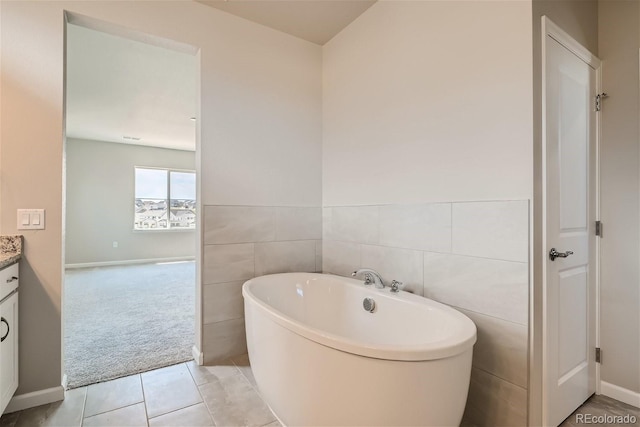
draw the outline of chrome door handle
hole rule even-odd
[[[558,252],[555,248],[552,248],[549,252],[549,257],[551,261],[553,261],[557,258],[566,258],[574,253],[571,251],[562,252]]]

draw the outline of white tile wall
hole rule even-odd
[[[328,207],[323,209],[323,272],[346,275],[358,268],[368,267],[378,270],[385,280],[399,279],[409,285],[407,290],[456,306],[524,325],[528,322],[528,201],[499,201],[495,202],[470,202],[342,207]]]
[[[474,367],[472,371],[468,397],[463,419],[469,424],[480,426],[527,426],[527,390]]]
[[[226,359],[233,354],[238,355],[246,353],[247,349],[244,318],[227,320],[204,325],[203,330],[203,347],[204,365]]]
[[[204,244],[220,244],[271,241],[275,240],[276,230],[276,218],[277,208],[271,207],[231,206],[204,206]]]
[[[301,240],[318,240],[322,238],[322,212],[320,208],[312,207],[279,207],[276,211],[276,224],[275,241]]]
[[[323,209],[323,238],[326,240],[336,240],[354,242],[368,244],[377,244],[379,239],[379,206],[350,206],[348,207],[327,207]]]
[[[244,244],[205,245],[203,255],[204,259],[203,268],[203,283],[207,284],[220,283],[241,280],[246,280],[254,277],[254,243],[246,243]]]
[[[499,201],[494,202],[468,202],[352,207],[332,207],[323,209],[323,272],[348,276],[354,269],[366,267],[375,269],[388,281],[395,279],[405,282],[410,291],[456,307],[474,321],[478,329],[478,340],[474,349],[473,372],[465,418],[471,425],[526,425],[529,279],[528,274],[529,221],[529,201]]]
[[[526,326],[509,322],[489,316],[458,308],[463,313],[469,317],[477,326],[477,341],[474,347],[474,354],[473,365],[482,370],[520,387],[527,388],[527,352],[528,330]]]
[[[292,241],[257,243],[255,245],[255,277],[269,274],[301,271],[314,272],[316,269],[316,240],[303,240],[301,241]]]
[[[528,247],[529,225],[528,216],[529,210],[527,201],[507,201],[505,202],[486,202],[456,203],[452,204],[452,252],[457,254],[513,261],[528,262]]]
[[[432,299],[451,305],[523,325],[528,324],[528,263],[523,263],[447,254],[424,252],[424,295]]]
[[[322,209],[318,207],[208,206],[204,207],[204,216],[203,291],[203,352],[205,361],[213,361],[234,356],[246,352],[246,341],[244,329],[244,306],[241,291],[242,284],[247,280],[260,275],[294,271],[320,271],[322,266]]]
[[[322,240],[316,240],[316,244],[315,249],[316,247],[315,267],[315,271],[318,272],[322,272],[323,259],[322,254]]]
[[[384,278],[385,282],[389,283],[393,280],[399,280],[405,285],[404,290],[412,292],[419,295],[423,295],[423,252],[412,250],[386,247],[382,246],[361,245],[361,264],[363,268],[373,268]]]
[[[379,244],[383,246],[423,250],[437,252],[451,252],[451,203],[436,203],[434,204],[412,205],[403,206],[396,205],[381,206],[379,212]]]
[[[322,245],[323,247],[322,272],[345,276],[349,276],[354,271],[362,267],[361,260],[361,245],[357,243],[327,240],[323,240]]]
[[[242,286],[244,281],[240,281],[212,284],[203,286],[203,320],[204,324],[208,324],[226,320],[235,319],[244,317],[244,302],[242,294]]]

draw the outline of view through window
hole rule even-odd
[[[196,187],[195,172],[152,168],[139,168],[135,167],[135,208],[134,229],[143,230],[194,229],[196,214]]]

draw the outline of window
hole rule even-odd
[[[195,172],[146,168],[135,168],[135,207],[134,230],[143,230],[194,229],[196,216],[196,194]]]

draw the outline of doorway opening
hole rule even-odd
[[[198,59],[195,50],[187,52],[167,47],[148,36],[134,39],[67,21],[65,52],[65,230],[64,235],[65,273],[63,289],[63,357],[67,388],[73,388],[179,363],[193,358],[192,349],[196,343],[197,267],[199,247],[198,224],[200,215],[197,182],[197,93]]]

